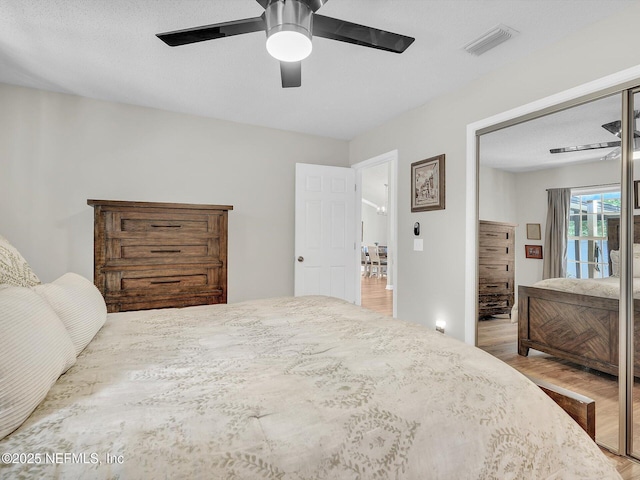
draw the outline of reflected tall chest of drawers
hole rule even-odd
[[[233,206],[98,200],[87,200],[88,205],[94,207],[94,283],[105,299],[108,311],[113,312],[222,303],[227,302],[227,264],[228,212]]]
[[[478,248],[478,277],[479,281],[478,288],[479,295],[478,302],[478,312],[479,318],[485,318],[498,314],[510,314],[514,303],[515,243],[515,224],[501,222],[485,221],[481,220],[479,224],[478,237],[479,241]]]

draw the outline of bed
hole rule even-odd
[[[591,368],[613,375],[618,375],[618,335],[619,277],[612,277],[598,280],[554,279],[543,280],[531,286],[518,286],[518,353],[523,356],[527,356],[530,348],[541,351],[586,367]],[[608,239],[609,251],[619,251],[619,218],[609,218],[608,223]],[[634,310],[636,318],[640,318],[640,279],[634,277]],[[634,255],[640,243],[640,216],[635,216],[634,224]],[[640,372],[640,345],[635,341],[635,372]],[[635,336],[640,339],[640,322],[635,323]],[[640,274],[640,267],[634,269]],[[610,261],[610,273],[613,266]]]
[[[589,436],[537,387],[518,372],[483,351],[419,325],[386,317],[334,298],[322,297],[273,298],[240,303],[107,314],[92,283],[73,273],[46,285],[31,277],[25,284],[0,288],[0,324],[13,352],[0,351],[0,409],[15,410],[6,393],[32,381],[42,398],[31,397],[32,413],[20,408],[24,419],[0,411],[0,478],[65,478],[376,479],[471,478],[492,479],[620,479],[619,475]],[[43,361],[50,342],[57,343],[51,358]],[[57,368],[66,372],[56,377]]]

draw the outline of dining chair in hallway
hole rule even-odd
[[[369,257],[366,252],[364,246],[362,246],[361,249],[361,266],[363,267],[362,271],[362,275],[366,277],[371,275],[371,266],[370,262]]]
[[[367,250],[369,255],[370,265],[370,275],[373,275],[374,268],[379,279],[384,275],[386,275],[387,261],[386,257],[381,257],[379,254],[377,245],[368,245]]]

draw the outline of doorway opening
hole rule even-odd
[[[396,281],[397,249],[396,245],[397,217],[397,150],[353,165],[356,172],[356,216],[357,232],[356,237],[357,269],[356,304],[392,317],[397,317],[397,288]]]

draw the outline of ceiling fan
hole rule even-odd
[[[261,16],[162,33],[155,35],[171,47],[265,30],[267,37],[266,46],[269,53],[280,62],[282,88],[297,87],[301,86],[301,61],[312,52],[312,36],[325,38],[401,54],[414,42],[414,38],[321,15],[315,12],[329,0],[255,0],[266,10]]]
[[[597,143],[550,149],[550,153],[553,154],[575,152],[589,150],[608,148],[619,147],[602,158],[605,159],[609,159],[616,158],[620,152],[621,141],[619,140]],[[603,128],[619,138],[621,137],[622,126],[620,120],[616,120],[602,125]],[[638,139],[640,139],[640,131],[634,129],[634,146],[638,149]],[[640,118],[640,111],[634,111],[634,119]]]

